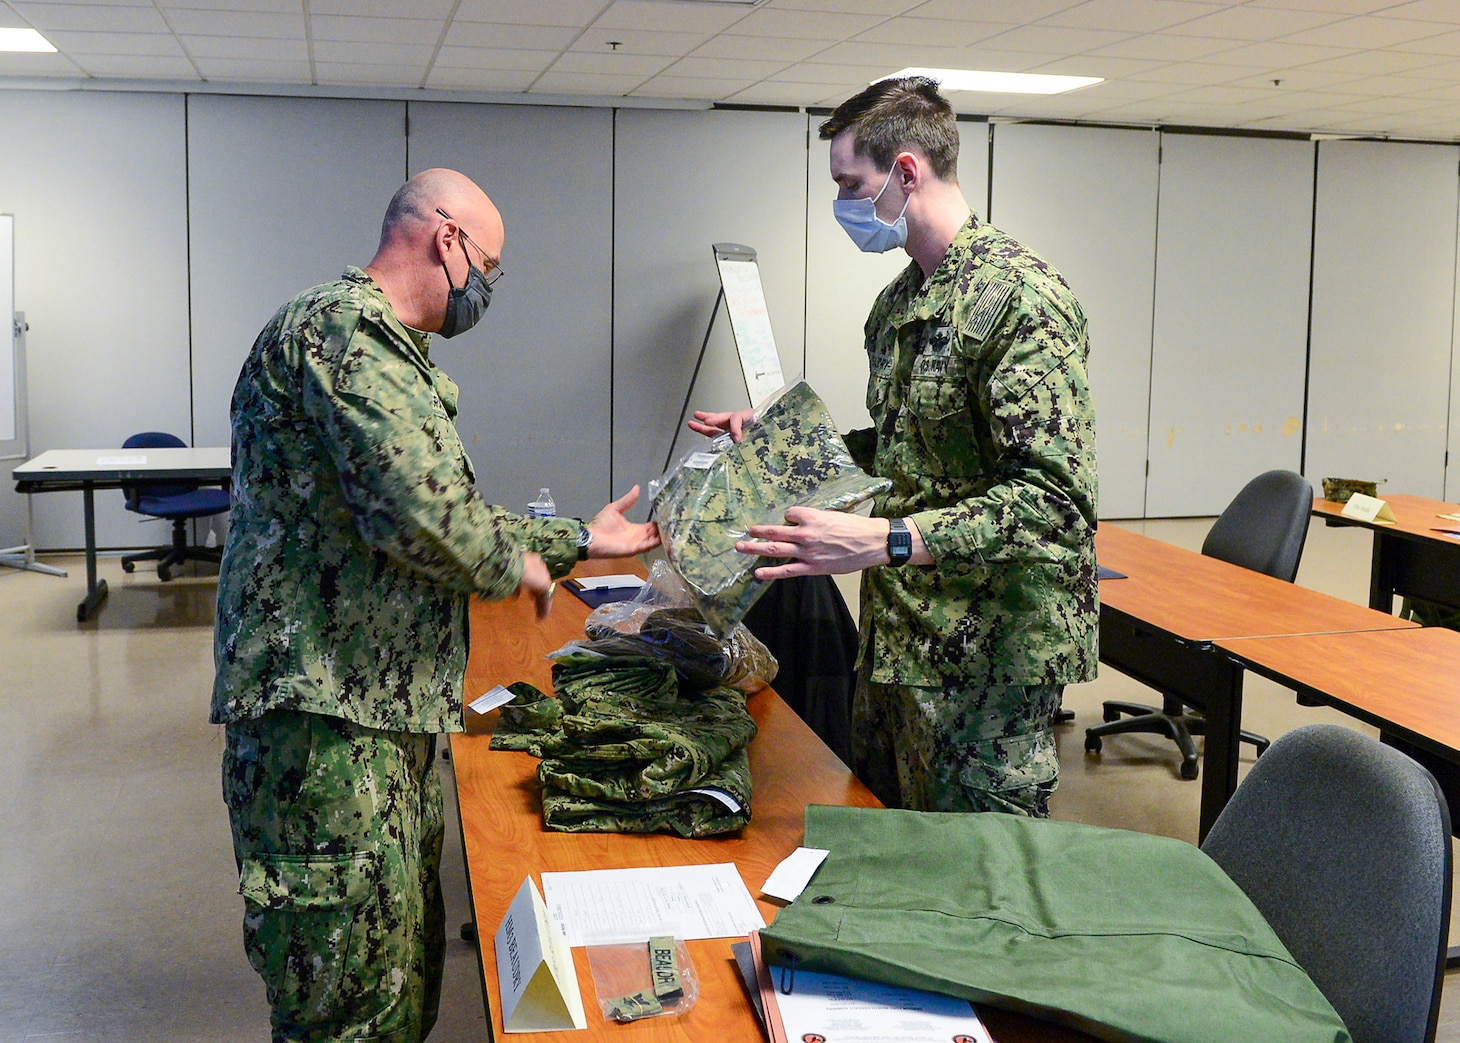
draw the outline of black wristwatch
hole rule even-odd
[[[577,539],[577,561],[585,561],[589,556],[589,549],[593,541],[593,535],[591,531],[587,526],[580,523],[580,530]]]
[[[890,519],[890,526],[887,538],[887,548],[891,566],[903,566],[909,562],[912,552],[912,540],[906,521],[900,518]]]

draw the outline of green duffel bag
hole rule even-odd
[[[831,851],[804,892],[760,934],[768,962],[954,995],[1074,1027],[1102,1040],[1207,1043],[1266,1041],[1340,1043],[1351,1039],[1342,1021],[1246,896],[1209,857],[1188,843],[1139,833],[1001,814],[946,814],[811,805],[806,812],[805,845]]]

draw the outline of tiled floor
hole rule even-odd
[[[48,559],[71,569],[68,579],[0,569],[0,817],[0,1043],[28,1040],[140,1043],[237,1043],[268,1038],[262,988],[241,951],[236,879],[218,784],[220,730],[207,724],[214,583],[206,578],[181,578],[163,586],[150,571],[124,576],[114,558],[101,563],[113,593],[96,621],[78,626],[73,613],[85,581],[80,557]],[[1195,839],[1198,785],[1179,780],[1174,746],[1152,735],[1109,740],[1099,758],[1083,754],[1083,728],[1099,721],[1102,698],[1142,697],[1138,686],[1108,669],[1096,682],[1071,688],[1065,698],[1078,720],[1058,730],[1064,781],[1054,803],[1055,816]],[[1366,600],[1369,547],[1366,533],[1314,525],[1298,582],[1357,602]],[[446,1043],[485,1039],[480,973],[473,948],[452,937],[441,1021],[431,1040]],[[1249,677],[1244,724],[1271,737],[1310,720],[1354,723],[1333,711],[1302,708],[1274,685]],[[458,833],[448,832],[445,876],[450,924],[469,916]],[[1210,521],[1130,523],[1161,539],[1198,547]],[[1442,1023],[1439,1039],[1460,1043],[1459,1010]],[[452,790],[449,765],[443,765],[448,800]]]

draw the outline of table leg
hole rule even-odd
[[[94,491],[93,486],[89,483],[83,488],[87,584],[87,593],[85,599],[77,606],[77,622],[83,622],[92,616],[106,597],[108,592],[106,581],[97,579]]]
[[[1373,544],[1371,568],[1371,584],[1369,602],[1369,607],[1388,614],[1392,613],[1396,566],[1395,555],[1396,545],[1383,533],[1376,531],[1373,536]]]
[[[1213,671],[1209,698],[1204,711],[1205,733],[1198,841],[1203,840],[1237,787],[1243,686],[1243,668],[1230,660],[1224,660],[1224,664]]]

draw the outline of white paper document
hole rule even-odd
[[[967,1000],[912,989],[872,983],[839,976],[796,970],[793,980],[793,991],[788,995],[777,991],[774,998],[787,1039],[795,1041],[817,1039],[848,1043],[993,1043]]]
[[[644,581],[639,577],[631,574],[615,574],[614,575],[583,577],[575,577],[575,581],[581,589],[586,590],[628,588],[642,586]]]
[[[118,455],[98,456],[97,461],[97,466],[133,466],[144,465],[148,462],[145,453],[136,455]]]
[[[479,697],[468,704],[470,709],[479,714],[484,714],[509,702],[515,698],[515,694],[502,685],[497,685]]]
[[[657,868],[640,868],[542,874],[543,891],[550,918],[573,946],[640,942],[654,936],[672,936],[682,940],[743,936],[766,925],[733,863]]]
[[[762,885],[762,893],[788,902],[794,901],[805,888],[816,871],[830,852],[825,849],[800,847],[781,862]]]

